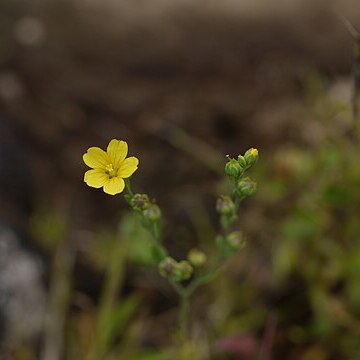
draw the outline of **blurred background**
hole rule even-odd
[[[354,76],[353,39],[344,23],[344,17],[360,30],[360,6],[358,1],[172,0],[1,0],[0,7],[0,321],[1,359],[29,360],[92,359],[101,348],[107,359],[173,359],[177,297],[151,264],[146,235],[121,196],[112,197],[84,185],[82,155],[91,145],[105,148],[111,138],[124,139],[129,143],[129,154],[140,158],[140,166],[133,179],[134,189],[154,196],[166,216],[162,240],[174,257],[181,260],[191,247],[201,247],[211,257],[214,253],[214,236],[219,229],[215,208],[216,196],[224,191],[223,169],[226,153],[234,157],[253,146],[260,150],[260,160],[251,175],[258,181],[259,193],[244,202],[238,224],[248,239],[248,247],[228,263],[222,277],[195,293],[191,318],[198,359],[298,359],[303,360],[360,359],[360,222],[360,144],[353,112]]]

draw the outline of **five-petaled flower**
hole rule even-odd
[[[128,151],[128,146],[126,142],[120,140],[112,139],[108,145],[106,152],[98,147],[90,147],[83,156],[83,160],[87,166],[91,167],[92,169],[85,172],[84,180],[89,187],[99,188],[103,187],[104,192],[108,194],[113,195],[120,193],[124,190],[125,185],[124,178],[128,178],[137,170],[139,161],[136,157],[130,157],[126,158]]]

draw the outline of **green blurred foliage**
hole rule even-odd
[[[354,131],[354,125],[348,133],[337,133],[333,118],[342,119],[346,123],[350,113],[348,105],[335,102],[327,96],[327,85],[318,74],[311,74],[306,84],[318,127],[322,132],[319,140],[310,147],[290,145],[285,145],[276,151],[266,162],[259,183],[264,185],[258,196],[265,207],[271,202],[271,206],[281,210],[269,218],[266,224],[270,234],[276,234],[276,239],[272,241],[272,259],[271,276],[275,286],[293,306],[292,313],[283,312],[286,306],[283,302],[270,305],[281,315],[279,329],[284,329],[287,337],[280,340],[276,348],[279,354],[284,354],[286,348],[295,349],[299,346],[296,358],[357,359],[360,355],[359,335],[360,285],[358,280],[360,252],[360,167],[359,163],[360,147],[359,136]],[[312,358],[308,353],[320,351],[312,348],[317,344],[322,344],[321,355]],[[304,346],[309,349],[301,355]]]
[[[68,222],[66,216],[62,213],[42,204],[43,205],[39,205],[34,214],[30,220],[30,232],[37,242],[42,248],[50,253],[53,253],[58,245],[67,237],[68,231]]]

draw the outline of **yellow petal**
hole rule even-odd
[[[88,186],[96,188],[99,188],[103,186],[109,181],[109,177],[105,172],[104,170],[98,169],[93,169],[87,171],[84,176],[84,181],[86,182]]]
[[[124,180],[118,177],[114,177],[114,178],[109,179],[109,181],[104,184],[104,189],[103,187],[104,192],[108,194],[113,195],[120,193],[124,190],[125,184]]]
[[[118,172],[118,176],[122,178],[127,178],[129,177],[137,170],[139,161],[136,157],[128,157],[130,158],[126,158],[120,165],[119,171]]]
[[[87,151],[88,152],[83,155],[83,160],[87,166],[94,168],[104,168],[109,162],[109,158],[106,152],[103,150],[97,147],[92,147],[87,150]]]
[[[127,142],[114,139],[112,139],[109,144],[107,148],[107,152],[109,156],[111,163],[115,166],[113,167],[118,168],[120,164],[126,157],[128,151],[128,147]]]

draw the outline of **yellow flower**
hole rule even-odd
[[[128,151],[128,146],[126,142],[114,139],[112,139],[108,145],[106,152],[98,147],[90,147],[83,156],[83,160],[87,166],[91,167],[91,170],[86,171],[84,178],[85,183],[90,187],[99,188],[103,187],[104,192],[108,194],[113,195],[120,193],[124,190],[125,186],[124,178],[128,178],[137,170],[139,161],[136,157],[130,157],[126,158]]]

